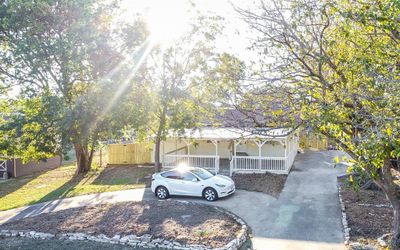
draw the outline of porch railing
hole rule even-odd
[[[219,172],[219,156],[207,155],[181,155],[169,154],[165,154],[163,160],[163,167],[166,168],[172,168],[177,167],[182,164],[193,167],[199,167],[214,171],[217,173]]]
[[[289,158],[283,157],[262,157],[254,156],[256,157],[248,156],[233,156],[230,165],[230,175],[237,171],[244,172],[267,172],[265,171],[276,173],[288,173],[290,169],[288,163]]]
[[[291,151],[287,157],[287,172],[289,172],[293,165],[295,158],[296,157],[298,148],[296,144],[294,150]]]

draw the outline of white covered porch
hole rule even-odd
[[[231,175],[235,172],[269,172],[285,174],[289,173],[297,153],[298,145],[298,137],[293,133],[287,133],[287,131],[277,130],[269,131],[276,134],[269,136],[256,134],[235,129],[229,129],[225,128],[213,129],[208,128],[201,131],[193,131],[187,134],[183,137],[173,137],[163,142],[162,146],[163,164],[163,168],[173,168],[183,164],[190,166],[206,168],[217,173]]]

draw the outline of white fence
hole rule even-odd
[[[287,172],[289,172],[294,162],[296,156],[298,152],[297,153],[297,149],[299,148],[295,147],[295,150],[291,151],[287,157]]]
[[[219,156],[207,155],[181,155],[169,154],[165,154],[163,160],[163,167],[166,168],[173,168],[179,166],[179,165],[184,164],[191,167],[199,167],[214,171],[217,173],[219,172]]]
[[[230,174],[237,171],[244,172],[262,172],[283,173],[287,174],[290,170],[291,165],[289,165],[289,158],[283,157],[261,157],[255,156],[257,157],[245,156],[233,156],[233,157],[230,163]]]

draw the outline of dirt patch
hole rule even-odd
[[[342,199],[345,206],[348,224],[351,229],[350,232],[350,241],[359,243],[372,245],[380,249],[386,249],[380,247],[376,239],[383,235],[391,232],[392,219],[393,219],[392,209],[389,202],[380,190],[364,190],[356,191],[350,187],[342,185],[341,190]]]
[[[250,191],[262,192],[277,198],[280,194],[285,184],[287,177],[287,175],[267,173],[258,173],[246,174],[234,173],[233,177],[232,177],[235,183],[236,188],[239,189]]]
[[[31,230],[56,234],[70,232],[81,232],[95,235],[104,234],[110,237],[117,235],[128,235],[133,234],[139,236],[146,234],[150,234],[155,238],[160,238],[177,241],[183,244],[200,244],[212,247],[221,247],[225,245],[235,238],[242,227],[231,217],[213,207],[207,205],[186,203],[169,201],[127,202],[69,209],[52,213],[44,214],[38,216],[25,218],[20,220],[3,224],[0,229]]]

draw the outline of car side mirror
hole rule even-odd
[[[193,182],[197,182],[199,180],[197,178],[193,178],[192,181]]]

